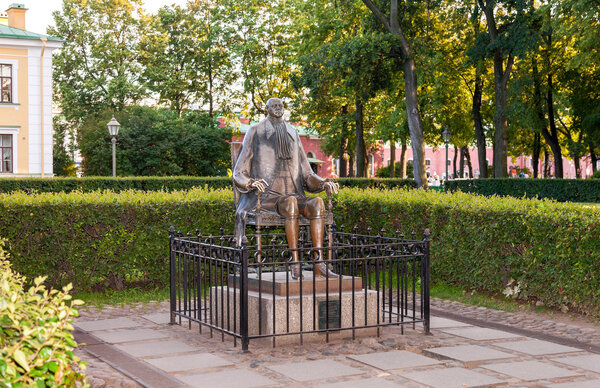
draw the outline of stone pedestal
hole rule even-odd
[[[273,280],[273,273],[263,273],[260,282],[256,273],[249,275],[248,308],[248,328],[250,336],[295,333],[291,335],[277,336],[276,344],[300,343],[300,331],[305,342],[326,340],[325,332],[314,333],[314,331],[325,330],[328,324],[330,329],[373,325],[377,324],[378,308],[376,291],[362,289],[362,279],[349,277],[324,279],[318,277],[313,279],[312,272],[304,271],[304,280],[294,280],[285,272],[277,272]],[[234,309],[236,314],[235,331],[239,333],[240,310],[239,285],[232,276],[228,286],[211,288],[211,298],[214,307],[212,313],[213,323],[232,331],[234,330]],[[353,330],[356,336],[372,336],[377,334],[377,328],[362,328]],[[343,338],[352,337],[352,330],[337,330],[329,333],[329,338]],[[272,337],[261,340],[271,343]]]

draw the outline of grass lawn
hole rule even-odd
[[[154,289],[146,290],[138,288],[133,288],[120,291],[110,290],[103,292],[89,292],[75,293],[73,298],[83,300],[88,305],[93,305],[99,307],[106,305],[127,304],[132,303],[156,301],[163,301],[169,299],[169,289],[166,287],[162,289]],[[494,297],[474,292],[467,292],[456,286],[438,283],[431,286],[431,296],[437,298],[452,300],[471,305],[479,306],[506,311],[517,311],[522,309],[522,305],[513,300],[502,297]]]

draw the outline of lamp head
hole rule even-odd
[[[117,136],[120,128],[120,124],[113,116],[109,122],[107,124],[110,136],[115,137]]]
[[[445,127],[445,128],[442,134],[443,135],[443,139],[446,144],[448,144],[449,143],[451,138],[451,134],[448,128],[449,127]]]

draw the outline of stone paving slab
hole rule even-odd
[[[600,355],[594,354],[589,354],[585,355],[579,356],[574,356],[559,358],[554,358],[553,361],[588,370],[600,373]]]
[[[329,384],[317,385],[313,386],[313,388],[372,388],[397,388],[402,386],[402,384],[387,380],[382,378],[375,377],[373,378],[347,381]]]
[[[414,372],[402,372],[397,374],[408,379],[436,388],[454,388],[477,387],[502,383],[502,381],[490,376],[471,370],[458,367]]]
[[[480,327],[464,327],[466,328],[446,329],[441,330],[446,333],[455,335],[467,338],[474,340],[492,340],[496,339],[517,338],[521,337],[515,334],[514,334],[499,330],[491,329]]]
[[[348,366],[339,362],[332,360],[320,360],[314,361],[295,362],[283,364],[267,365],[266,367],[285,376],[297,381],[306,381],[336,377],[356,375],[365,373],[362,370]]]
[[[493,345],[512,350],[531,355],[543,355],[563,353],[582,351],[580,349],[553,343],[552,342],[537,340],[532,340],[495,343]]]
[[[177,375],[177,378],[181,381],[193,387],[202,388],[247,388],[265,386],[276,384],[276,382],[255,372],[244,369],[233,369],[235,370],[230,370],[200,374],[186,375]]]
[[[159,356],[168,354],[190,352],[203,350],[199,348],[190,346],[182,342],[173,340],[169,341],[158,341],[138,343],[116,345],[117,348],[135,357],[144,357]]]
[[[492,349],[488,347],[476,345],[461,345],[459,346],[442,347],[426,349],[424,351],[428,353],[441,356],[447,358],[464,362],[473,362],[489,360],[506,359],[515,357],[514,355],[504,352]]]
[[[600,387],[600,380],[589,380],[587,381],[582,381],[563,383],[553,384],[547,386],[550,388],[596,388]]]
[[[472,326],[472,325],[454,320],[440,317],[435,317],[435,316],[430,318],[430,328],[433,329],[449,328],[462,327],[467,327]]]
[[[487,369],[523,380],[530,381],[545,379],[550,379],[577,376],[582,374],[567,369],[555,366],[551,364],[538,361],[523,361],[519,362],[502,363],[483,365],[482,367]]]
[[[90,332],[91,331],[108,330],[113,329],[130,328],[139,327],[140,325],[139,323],[127,318],[116,318],[112,319],[106,319],[91,321],[80,321],[78,320],[73,324],[83,330]]]
[[[149,329],[134,329],[132,330],[121,330],[109,332],[105,331],[98,332],[94,333],[97,337],[108,343],[119,343],[152,339],[168,338],[168,334],[160,331]]]
[[[405,350],[399,351],[381,352],[348,356],[348,358],[355,360],[379,369],[387,370],[422,366],[440,364],[441,362],[437,360]]]
[[[233,366],[234,364],[220,357],[207,353],[201,353],[199,354],[193,354],[150,359],[144,360],[147,362],[167,372],[176,372],[189,371],[199,369],[220,367],[227,366]]]
[[[142,315],[142,317],[148,320],[157,324],[165,324],[170,322],[170,313],[152,313],[154,314],[150,314]]]

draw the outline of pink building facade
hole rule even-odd
[[[445,154],[445,146],[435,147],[426,146],[425,153],[426,170],[432,176],[436,174],[442,179],[444,178],[446,169],[444,164]],[[527,168],[533,174],[533,168],[532,157],[524,155],[516,158],[507,157],[507,164],[510,171],[513,166],[521,169]],[[592,175],[593,171],[592,166],[591,159],[588,155],[580,160],[580,165],[582,178],[586,178]],[[573,161],[563,157],[563,164],[564,178],[576,178],[576,169]],[[480,174],[480,170],[478,158],[478,153],[476,148],[470,148],[469,151],[474,178],[478,178]],[[453,163],[455,152],[454,147],[449,147],[448,152],[448,171],[451,179],[453,176]],[[386,145],[383,153],[384,165],[388,166],[390,158],[390,148]],[[493,152],[492,148],[486,148],[486,158],[489,166],[493,161]],[[406,155],[407,162],[413,159],[412,147],[408,147]],[[539,177],[542,177],[544,159],[540,159],[538,169]],[[398,162],[400,158],[401,151],[397,147],[395,159]],[[550,161],[550,173],[554,176],[554,166],[553,161]],[[458,150],[457,161],[457,170],[459,170],[460,156],[460,150]],[[465,170],[468,174],[468,168],[465,163]]]
[[[295,125],[303,146],[311,165],[318,175],[327,178],[334,178],[339,176],[339,162],[335,155],[327,155],[321,150],[319,137],[307,132],[303,126]],[[445,177],[446,168],[444,163],[446,150],[444,146],[438,147],[425,146],[425,155],[426,171],[430,177],[437,175],[441,181]],[[367,176],[374,177],[378,169],[384,166],[388,166],[390,161],[390,147],[386,145],[371,152],[368,158],[367,171]],[[515,158],[506,158],[510,173],[513,167],[521,169],[527,168],[532,174],[533,168],[531,156],[522,156]],[[477,178],[481,175],[476,148],[470,148],[469,152],[473,171],[473,177]],[[582,178],[590,177],[593,172],[590,157],[586,156],[580,160]],[[564,178],[576,178],[574,161],[563,158]],[[233,137],[232,141],[242,141],[251,124],[248,119],[240,119],[241,126],[239,135]],[[447,160],[449,176],[453,179],[453,163],[455,151],[453,147],[449,147]],[[485,155],[489,165],[493,160],[493,149],[488,148]],[[408,147],[406,154],[407,161],[413,161],[412,147]],[[395,154],[395,161],[400,162],[401,149],[397,146]],[[543,167],[543,160],[539,160],[539,177],[542,177]],[[457,170],[460,170],[460,151],[458,151],[457,160]],[[554,166],[551,160],[551,174],[554,175]],[[468,168],[465,163],[464,170],[468,176]]]

